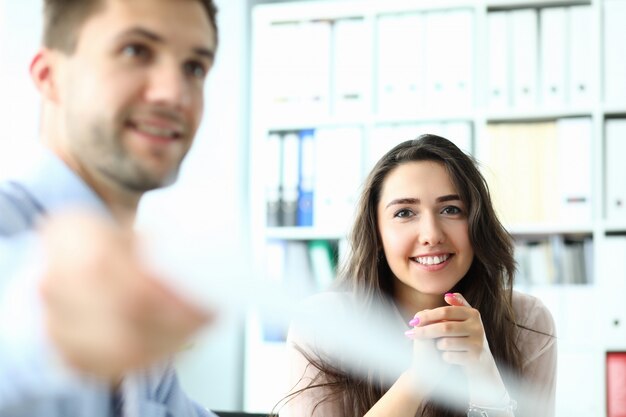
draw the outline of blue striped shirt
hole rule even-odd
[[[17,180],[0,184],[0,417],[107,417],[120,415],[119,410],[124,417],[216,417],[212,413],[190,400],[182,390],[171,362],[159,364],[147,370],[126,376],[117,395],[105,384],[88,376],[79,374],[63,364],[57,353],[45,335],[42,312],[38,294],[38,280],[41,260],[38,238],[31,230],[41,216],[71,207],[86,208],[110,217],[104,204],[92,190],[58,158],[48,151],[44,151],[29,174]]]

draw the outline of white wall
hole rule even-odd
[[[38,94],[30,79],[29,72],[30,61],[39,44],[41,33],[41,15],[40,11],[42,2],[38,0],[0,0],[0,124],[2,131],[0,138],[0,179],[20,168],[20,162],[38,138],[39,114],[39,101]]]
[[[207,253],[206,261],[195,265],[178,265],[182,269],[194,270],[194,276],[228,277],[228,268],[246,258],[249,253],[247,241],[248,227],[245,209],[247,201],[245,152],[247,128],[247,5],[245,0],[218,0],[220,37],[217,59],[206,88],[206,112],[194,145],[183,166],[179,180],[173,187],[147,195],[142,204],[138,221],[142,228],[177,231],[181,239],[170,244],[184,249],[190,243],[182,238],[186,231],[193,231],[195,254]],[[0,179],[17,170],[38,140],[39,97],[29,78],[28,67],[40,41],[42,0],[0,0],[0,127]],[[198,338],[193,347],[183,354],[180,361],[181,381],[191,396],[207,407],[217,410],[242,409],[243,334],[241,317],[235,314],[221,314],[216,325]],[[191,287],[203,292],[202,283],[193,283]],[[219,255],[219,262],[212,262],[211,255]]]

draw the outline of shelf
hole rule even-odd
[[[499,10],[503,10],[525,8],[540,8],[562,6],[585,5],[591,5],[591,0],[550,0],[546,1],[538,0],[489,0],[486,3],[488,11]]]
[[[269,120],[267,129],[271,131],[283,131],[298,130],[314,128],[331,128],[345,126],[364,126],[370,124],[387,125],[396,124],[407,124],[419,122],[421,123],[436,122],[465,121],[470,122],[474,120],[476,116],[473,112],[467,111],[465,112],[443,111],[429,112],[417,112],[409,114],[378,115],[368,114],[350,117],[334,116],[306,117],[291,117],[287,120],[282,119]]]
[[[615,234],[626,234],[626,222],[607,221],[604,224],[603,230],[604,229],[606,233]]]
[[[270,120],[267,125],[267,130],[272,131],[293,131],[314,128],[332,128],[346,126],[359,126],[364,124],[366,117],[343,117],[321,116],[316,118],[304,117],[291,117],[287,120]]]
[[[514,122],[537,121],[554,120],[562,118],[571,117],[592,116],[593,112],[592,108],[563,108],[561,109],[553,109],[522,111],[512,109],[504,111],[488,111],[486,114],[486,118],[487,122]]]
[[[298,240],[338,240],[345,239],[347,235],[346,231],[327,229],[322,229],[311,227],[273,227],[266,229],[265,234],[266,239]]]
[[[603,107],[603,111],[605,115],[606,116],[617,116],[624,117],[626,114],[626,105],[606,105]]]
[[[373,116],[373,121],[377,124],[406,124],[420,122],[418,123],[438,122],[461,121],[473,121],[477,115],[472,112],[437,111],[439,112],[417,112],[413,114],[399,115],[379,115]]]
[[[517,224],[506,227],[510,234],[517,238],[536,237],[543,237],[555,235],[592,235],[593,231],[593,228],[591,224],[583,225],[585,224]]]
[[[386,14],[453,9],[473,9],[480,6],[481,2],[470,3],[466,0],[388,0],[383,3],[378,0],[347,0],[338,2],[334,1],[321,2],[288,2],[277,4],[259,5],[255,7],[255,18],[266,22],[282,22],[332,19],[371,16]]]
[[[520,111],[514,109],[501,111],[486,111],[483,116],[478,112],[447,112],[443,111],[433,112],[417,112],[413,114],[397,115],[364,115],[351,117],[329,116],[322,116],[314,118],[308,117],[300,118],[291,116],[288,120],[270,120],[267,125],[269,131],[281,131],[298,130],[314,128],[329,128],[345,126],[364,126],[368,124],[400,124],[460,121],[473,121],[478,117],[483,117],[489,123],[526,122],[547,121],[573,117],[592,117],[594,112],[591,108],[563,108],[561,109],[548,109]],[[608,116],[626,116],[626,107],[615,107],[613,108],[605,108],[604,114]]]

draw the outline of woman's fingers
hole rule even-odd
[[[480,321],[480,315],[479,311],[471,307],[464,301],[455,298],[454,302],[463,303],[463,305],[452,305],[418,312],[408,324],[411,326],[424,326],[443,321],[457,321],[476,320]]]
[[[444,296],[444,300],[449,304],[452,306],[462,306],[471,308],[472,307],[462,295],[463,294],[457,293],[446,293]]]
[[[482,326],[478,323],[473,323],[465,321],[446,321],[423,325],[421,324],[406,332],[405,335],[413,339],[419,338],[428,339],[433,339],[445,337],[470,337],[474,336],[482,338]]]

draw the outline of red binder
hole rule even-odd
[[[626,352],[607,352],[606,363],[606,374],[607,378],[606,382],[607,402],[607,417],[626,417]]]

